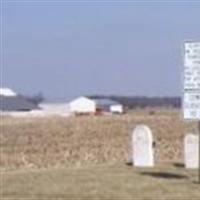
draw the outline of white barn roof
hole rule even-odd
[[[0,88],[0,95],[5,96],[17,96],[17,95],[14,91],[9,88]]]

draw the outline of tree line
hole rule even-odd
[[[97,99],[104,98],[110,99],[118,102],[130,109],[138,108],[153,107],[165,107],[180,108],[181,106],[181,97],[154,97],[136,96],[118,96],[112,95],[108,96],[102,95],[91,95],[93,96],[88,96],[88,97]]]

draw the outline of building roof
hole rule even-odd
[[[77,98],[76,98],[71,101],[70,100],[70,104],[71,104],[81,101],[85,101],[95,103],[94,99],[89,98],[85,96],[81,96]]]
[[[95,99],[91,99],[94,100],[97,105],[102,106],[106,106],[117,105],[121,104],[119,102],[111,100],[112,99],[104,98],[99,98]]]
[[[8,96],[0,95],[0,110],[3,111],[22,111],[29,110],[38,109],[38,106],[27,100],[21,96],[17,95],[18,96]]]
[[[0,95],[7,96],[16,96],[17,95],[14,91],[9,88],[0,88]]]

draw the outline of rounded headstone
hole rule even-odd
[[[149,127],[145,125],[139,125],[134,129],[132,137],[133,156],[132,161],[133,159],[133,164],[134,166],[143,167],[150,167],[154,166],[153,146],[153,142],[152,133]]]
[[[187,134],[184,139],[184,153],[185,167],[188,168],[193,169],[198,168],[199,162],[199,137],[197,135],[191,134]]]

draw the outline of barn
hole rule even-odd
[[[18,95],[10,89],[8,88],[0,88],[0,112],[8,113],[15,112],[26,112],[39,109],[38,108],[38,106],[29,101],[23,97],[19,95]]]
[[[70,111],[71,113],[80,114],[89,114],[87,113],[93,114],[112,113],[119,113],[119,114],[123,113],[123,105],[115,101],[113,101],[107,98],[97,98],[99,99],[85,97],[83,96],[71,101],[69,104]]]
[[[92,100],[86,97],[83,96],[78,98],[74,100],[72,100],[69,104],[69,108],[71,113],[79,114],[94,113],[96,112],[96,106],[95,101]]]

